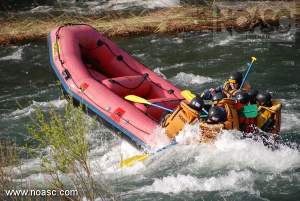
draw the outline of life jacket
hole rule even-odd
[[[186,124],[191,124],[195,123],[198,119],[199,114],[198,111],[195,110],[190,107],[185,101],[181,101],[180,104],[173,113],[166,115],[162,123],[162,127],[165,128],[166,133],[168,137],[172,139],[173,138],[183,129]]]
[[[271,130],[272,133],[277,134],[280,132],[281,122],[281,110],[282,104],[280,100],[274,100],[272,101],[272,105],[271,107],[259,106],[258,111],[259,109],[259,113],[256,120],[256,124],[258,128],[263,128],[263,127],[267,122],[270,118],[270,120],[274,120],[273,128]]]
[[[217,103],[217,106],[225,108],[227,116],[227,120],[222,124],[224,124],[224,128],[228,130],[232,130],[234,129],[239,130],[239,127],[238,114],[235,108],[234,107],[232,100],[228,98],[225,98],[221,100]]]
[[[253,133],[257,130],[255,126],[256,124],[256,118],[245,118],[242,114],[241,112],[243,108],[246,104],[238,103],[235,104],[236,111],[237,109],[239,125],[241,131],[247,133]]]
[[[223,86],[223,90],[221,91],[228,97],[226,98],[231,98],[235,96],[235,94],[240,90],[238,89],[232,89],[229,82],[230,81],[226,81]],[[245,82],[242,89],[243,92],[247,92],[248,93],[250,91],[251,87],[249,83],[247,82]]]
[[[223,123],[211,124],[210,124],[206,122],[200,122],[200,125],[199,125],[202,132],[201,141],[201,143],[205,143],[209,144],[213,142],[217,137],[220,133],[223,128],[224,130],[224,125]]]

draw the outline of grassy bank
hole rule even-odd
[[[28,126],[30,142],[24,147],[19,147],[14,143],[6,140],[0,141],[0,200],[10,201],[19,200],[25,201],[38,200],[53,200],[57,201],[64,200],[80,201],[85,200],[93,201],[97,199],[102,201],[111,200],[119,200],[118,195],[114,193],[109,184],[105,179],[98,176],[101,172],[95,164],[92,164],[89,156],[90,142],[87,136],[97,128],[97,122],[92,118],[88,117],[86,112],[82,106],[75,107],[71,98],[69,100],[63,111],[59,111],[52,105],[46,113],[39,108],[35,111],[31,117],[32,122]],[[35,158],[38,162],[39,168],[26,169],[32,163],[26,157]],[[9,193],[13,191],[16,192],[19,190],[24,190],[25,194]],[[62,191],[66,191],[69,194],[58,194]],[[34,190],[34,193],[26,192],[28,190]]]
[[[85,23],[95,27],[100,31],[109,36],[123,36],[142,35],[154,33],[174,33],[188,31],[219,31],[227,29],[234,29],[239,31],[252,29],[263,24],[274,26],[278,26],[282,16],[287,16],[290,18],[294,18],[296,12],[296,8],[294,2],[271,3],[262,3],[258,2],[256,3],[247,5],[245,8],[220,5],[216,4],[212,6],[200,6],[194,7],[190,6],[170,8],[144,13],[142,11],[140,15],[131,15],[123,16],[113,15],[97,17],[98,16],[72,16],[64,14],[59,16],[51,16],[40,18],[31,16],[21,17],[12,17],[9,19],[4,19],[0,20],[1,24],[0,45],[40,40],[45,40],[49,31],[55,27],[67,23]]]

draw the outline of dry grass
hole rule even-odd
[[[226,28],[235,27],[243,29],[247,25],[255,26],[255,24],[260,23],[262,17],[256,16],[250,19],[242,18],[238,13],[228,18],[228,8],[216,10],[206,6],[198,6],[196,7],[186,6],[184,7],[168,8],[144,14],[123,16],[113,15],[97,17],[98,16],[91,16],[87,17],[83,16],[73,16],[63,15],[55,17],[53,16],[44,17],[43,19],[35,17],[26,17],[25,19],[15,18],[0,20],[1,25],[0,44],[9,44],[32,41],[39,40],[43,40],[47,37],[47,33],[54,27],[68,23],[84,23],[89,24],[105,34],[109,36],[124,36],[141,35],[155,33],[174,33],[188,31],[192,31],[221,30],[221,28]],[[259,8],[260,12],[264,10],[263,6],[253,5],[245,9],[249,12],[254,14]],[[276,6],[265,5],[265,9],[270,8],[276,12],[282,8],[279,4]],[[275,22],[279,19],[274,15],[272,16],[268,16],[268,21]],[[291,13],[295,13],[295,6],[287,6],[288,9],[294,9]]]

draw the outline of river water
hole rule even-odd
[[[151,9],[171,7],[180,5],[188,3],[194,3],[195,1],[191,0],[187,0],[183,1],[179,0],[20,0],[11,0],[7,1],[0,2],[0,15],[1,11],[6,12],[14,12],[31,14],[36,13],[42,13],[61,12],[67,13],[86,14],[101,14],[101,12],[110,11],[119,11],[124,10],[131,11],[135,9],[141,10],[142,9]],[[201,2],[206,3],[206,0]]]
[[[124,200],[265,200],[280,201],[284,200],[295,201],[300,199],[300,151],[284,146],[274,151],[264,147],[261,143],[250,140],[239,140],[240,133],[224,132],[214,145],[188,145],[181,143],[155,155],[145,162],[129,169],[119,169],[118,164],[121,159],[139,153],[135,148],[115,135],[114,131],[99,123],[99,127],[95,132],[88,134],[91,145],[89,157],[95,178],[104,179],[113,191]],[[257,60],[251,73],[249,79],[253,87],[262,91],[269,90],[275,98],[281,99],[283,103],[282,118],[282,135],[285,140],[293,143],[300,144],[300,72],[299,43],[293,30],[283,34],[273,33],[270,38],[263,35],[248,36],[239,34],[219,33],[184,33],[171,36],[148,36],[132,38],[114,39],[120,46],[157,73],[161,73],[179,88],[192,90],[200,94],[205,88],[218,86],[228,77],[229,73],[237,70],[244,71],[251,56],[256,56]],[[58,110],[62,110],[66,104],[65,100],[60,98],[61,92],[49,67],[48,51],[46,42],[2,47],[0,53],[0,138],[15,140],[20,147],[30,140],[25,126],[32,121],[29,119],[38,106],[46,111],[53,104]],[[39,158],[24,159],[23,172],[26,180],[38,186],[44,185],[48,176],[39,172]],[[187,127],[181,135],[181,140],[196,133],[197,127]]]

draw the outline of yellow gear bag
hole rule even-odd
[[[172,139],[183,129],[186,124],[191,124],[195,123],[198,119],[199,114],[198,111],[195,110],[190,107],[183,101],[182,100],[180,104],[172,114],[168,114],[164,119],[162,123],[162,127],[165,128],[166,133],[168,137]]]

